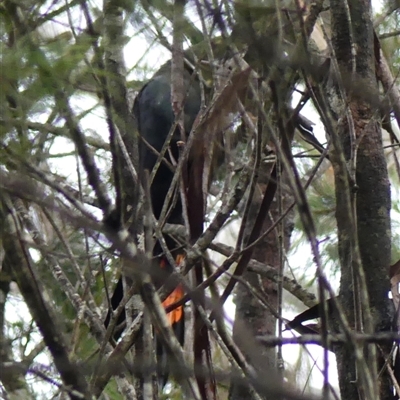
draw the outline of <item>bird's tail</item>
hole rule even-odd
[[[183,304],[178,306],[167,312],[167,318],[180,344],[183,346],[185,333],[184,308]],[[160,388],[164,387],[167,382],[170,371],[168,359],[168,355],[165,348],[162,344],[161,340],[157,339],[157,346],[156,350],[157,358],[157,369]],[[183,298],[184,292],[182,285],[178,284],[168,297],[164,300],[162,304],[166,310],[171,306]],[[185,255],[181,253],[175,257],[176,265],[178,266],[183,262]],[[168,261],[163,257],[160,262],[160,266],[163,270],[168,268]]]
[[[184,309],[183,305],[180,305],[167,312],[167,317],[174,332],[180,344],[183,345],[185,333],[184,328]],[[167,354],[164,347],[159,339],[157,339],[156,348],[157,346],[157,370],[160,384],[162,388],[166,383],[169,375],[168,360]],[[112,312],[117,309],[124,296],[124,290],[121,277],[116,286],[111,299],[111,309],[108,313],[104,323],[107,328],[111,320]],[[165,309],[166,309],[182,299],[184,292],[182,285],[178,284],[167,298],[162,303]],[[124,327],[124,323],[126,319],[126,314],[124,309],[118,318],[116,329],[113,334],[113,338],[117,340],[121,337]],[[159,266],[164,270],[170,270],[171,268],[164,256],[160,259]],[[175,260],[178,266],[182,263],[185,256],[182,252],[176,256]]]
[[[171,326],[174,326],[175,324],[182,323],[184,319],[184,309],[182,305],[180,305],[175,308],[167,312],[167,317],[169,321]],[[182,299],[184,292],[182,285],[178,284],[171,294],[163,301],[163,305],[165,309]],[[175,261],[178,266],[183,262],[185,255],[183,254],[177,254]],[[167,261],[164,257],[160,263],[160,268],[165,269],[167,265]]]

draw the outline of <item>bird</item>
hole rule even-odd
[[[314,324],[310,325],[303,325],[303,323],[312,320],[321,318],[322,312],[322,305],[323,304],[319,303],[299,314],[293,319],[290,321],[286,322],[287,329],[295,330],[301,334],[312,334],[319,333],[318,326]],[[331,298],[326,301],[326,306],[328,317],[332,318],[335,314],[336,310],[335,307],[334,300],[335,299]]]
[[[143,87],[136,96],[133,107],[133,114],[136,121],[139,138],[139,175],[143,178],[147,171],[151,174],[169,133],[175,122],[175,116],[171,102],[171,60],[161,67]],[[183,139],[180,130],[177,126],[173,133],[163,160],[159,166],[150,185],[150,202],[155,219],[159,220],[174,176],[173,166],[179,158],[179,142]],[[200,109],[201,103],[201,96],[200,85],[192,70],[185,66],[183,78],[185,89],[185,98],[183,104],[183,121],[185,136],[188,137]],[[167,216],[164,223],[184,225],[182,201],[179,192],[179,184],[174,190],[178,191],[169,205]],[[181,345],[184,343],[184,311],[183,306],[179,306],[166,315]],[[157,366],[160,384],[164,386],[168,376],[166,355],[161,342],[157,341],[156,351],[158,360]],[[157,240],[153,250],[153,255],[160,270],[171,272],[173,268],[164,253],[160,244]],[[111,301],[111,307],[105,321],[106,327],[110,322],[112,310],[116,309],[122,300],[124,293],[122,278],[120,278],[115,288]],[[184,251],[170,236],[165,236],[166,244],[177,265],[181,264],[185,256]],[[165,309],[183,297],[184,293],[182,286],[178,284],[163,303]],[[122,327],[126,317],[125,310],[119,316],[113,336],[116,340],[121,336],[123,329],[118,327]],[[165,273],[155,277],[155,284],[161,286],[165,277]],[[190,158],[188,164],[190,168]]]

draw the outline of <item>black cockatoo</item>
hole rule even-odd
[[[136,98],[133,109],[140,137],[145,140],[140,140],[140,166],[142,171],[147,170],[151,172],[158,157],[149,147],[147,143],[159,152],[163,146],[169,132],[175,121],[175,117],[171,105],[171,72],[170,63],[166,63],[142,89]],[[186,136],[189,134],[200,108],[201,99],[199,82],[191,74],[189,70],[184,69],[184,77],[186,96],[184,103],[184,121]],[[162,208],[174,174],[166,163],[161,163],[150,188],[151,194],[151,201],[155,218],[159,218]],[[179,199],[169,213],[167,222],[175,224],[183,224],[181,200]],[[181,139],[180,129],[176,129],[170,142],[170,151],[175,161],[179,159],[179,150],[177,144]],[[165,158],[171,163],[170,157],[167,151]]]
[[[139,149],[140,171],[141,177],[146,169],[151,173],[161,150],[171,129],[175,122],[175,117],[171,103],[171,65],[169,61],[159,69],[147,84],[141,89],[134,102],[133,111],[139,134]],[[164,156],[169,163],[161,162],[150,188],[151,203],[155,218],[159,219],[168,192],[174,175],[171,165],[179,159],[179,150],[177,142],[182,140],[180,130],[176,129],[169,144],[169,149]],[[184,73],[185,94],[184,107],[184,127],[187,137],[200,110],[201,99],[199,83],[191,71],[185,68]],[[183,344],[184,333],[183,326],[184,320],[183,307],[179,307],[168,314],[168,318],[179,340]],[[173,224],[183,224],[182,207],[181,198],[179,192],[170,206],[165,222]],[[167,271],[172,268],[163,254],[160,244],[156,243],[153,252],[159,266]],[[173,239],[167,236],[165,238],[167,245],[178,265],[183,258],[183,249],[178,249]],[[117,285],[111,300],[111,307],[115,310],[123,298],[123,286],[121,278]],[[182,289],[179,285],[163,303],[165,307],[176,302],[184,295]],[[125,312],[119,316],[118,325],[125,321]],[[115,340],[121,335],[122,331],[114,332]],[[158,343],[157,352],[159,356],[163,349]],[[111,316],[109,312],[105,322],[107,327]],[[166,371],[164,370],[161,377],[165,381]],[[170,154],[175,159],[171,160]]]

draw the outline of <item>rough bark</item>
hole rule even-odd
[[[337,215],[341,270],[340,298],[352,328],[360,328],[354,304],[362,287],[355,277],[354,261],[358,255],[353,252],[357,247],[357,241],[369,299],[369,310],[361,310],[365,329],[369,329],[364,317],[371,312],[373,330],[389,330],[391,318],[387,294],[389,288],[388,273],[391,241],[390,232],[390,190],[386,162],[383,151],[380,126],[376,118],[377,105],[374,101],[378,98],[374,62],[373,32],[370,0],[356,0],[349,2],[330,0],[332,23],[332,41],[348,106],[343,106],[338,113],[338,130],[349,169],[350,185],[346,181],[349,177],[347,173],[335,165],[336,194],[337,198]],[[338,361],[340,390],[343,399],[358,399],[362,389],[357,383],[357,372],[354,358],[348,356],[349,350],[341,346],[336,353]],[[345,208],[346,197],[355,206],[356,212],[353,216],[356,229],[356,245],[352,247]],[[390,387],[386,378],[380,380],[380,399],[391,399]],[[356,160],[355,177],[352,176],[351,164]],[[351,185],[352,193],[344,193]],[[374,377],[373,365],[370,369]],[[356,182],[350,182],[353,177]]]
[[[277,371],[277,355],[276,348],[263,346],[255,340],[255,336],[276,335],[276,318],[271,311],[261,304],[257,298],[249,292],[248,288],[239,283],[236,288],[235,297],[236,310],[233,337],[236,342],[248,359],[250,364],[260,371],[261,375],[267,371]],[[276,229],[263,238],[254,249],[253,259],[265,263],[279,271],[281,265],[278,236]],[[276,283],[254,272],[247,270],[242,277],[251,287],[263,294],[272,309],[278,312],[279,306],[278,288]],[[259,185],[251,207],[247,226],[249,232],[257,217],[261,199],[258,193],[265,191],[265,176],[259,178]],[[250,399],[251,397],[248,387],[238,382],[232,382],[230,393],[230,400]],[[271,228],[272,224],[279,216],[278,202],[275,198],[270,209],[271,218],[267,217],[262,230],[264,232]],[[285,250],[289,249],[290,238],[293,228],[292,214],[284,220],[284,244]],[[282,196],[282,206],[285,210],[293,198],[287,193]]]

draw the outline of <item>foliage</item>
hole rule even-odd
[[[327,378],[327,364],[314,366],[303,350],[297,360],[287,355],[285,372],[273,370],[287,336],[275,333],[275,321],[301,304],[310,307],[316,303],[314,293],[323,299],[333,294],[345,264],[339,242],[347,244],[340,227],[338,181],[344,169],[338,160],[342,153],[333,139],[345,131],[341,124],[355,108],[333,96],[332,82],[344,81],[342,91],[359,95],[356,87],[346,87],[348,75],[337,72],[331,38],[337,33],[325,18],[323,2],[228,2],[188,1],[183,16],[177,12],[179,1],[91,2],[73,0],[65,3],[4,0],[0,6],[0,189],[1,250],[0,289],[0,389],[5,398],[157,398],[201,398],[190,362],[191,344],[176,348],[171,328],[162,324],[165,314],[160,301],[166,294],[166,288],[155,291],[150,275],[152,237],[168,234],[178,238],[186,250],[186,261],[177,278],[186,287],[190,302],[211,335],[212,368],[203,362],[217,382],[217,396],[208,384],[206,398],[238,398],[241,384],[257,399],[280,394],[286,398],[309,398],[322,378],[324,391],[337,394]],[[150,196],[138,177],[138,131],[131,110],[135,96],[155,71],[174,55],[182,48],[186,66],[200,82],[203,102],[193,133],[201,138],[199,146],[205,154],[222,153],[213,166],[204,163],[201,175],[214,181],[202,186],[208,201],[204,234],[190,241],[188,228],[156,224],[146,210]],[[391,131],[398,135],[399,105],[380,75],[371,120],[377,123],[389,116],[389,126],[384,124],[383,144],[392,190],[392,263],[400,259],[398,183],[400,176],[398,145]],[[400,45],[398,9],[388,4],[373,17],[380,43],[376,44],[392,69],[392,87],[399,87]],[[104,324],[112,292],[121,273],[136,282],[127,309],[133,312],[126,335],[116,345]],[[155,369],[151,367],[155,343],[148,345],[145,332],[160,332],[178,368],[158,397]],[[208,282],[203,291],[209,303],[199,304],[187,271],[202,259]],[[235,303],[249,318],[243,322],[237,316],[231,331],[232,309],[225,308],[226,321],[221,316],[225,299],[231,300],[236,286]],[[350,197],[357,191],[352,168],[353,158],[347,158],[346,182],[354,183]],[[348,250],[356,261],[362,240],[347,232],[353,241]],[[388,280],[381,272],[370,276],[364,259],[366,282]],[[358,365],[359,376],[379,377],[367,362],[364,370]],[[357,207],[353,202],[349,228],[357,227]],[[305,125],[303,104],[307,103],[307,117],[318,123],[318,128]],[[282,305],[283,289],[297,298]],[[322,336],[314,340],[325,345],[328,332],[323,322]],[[337,325],[344,333],[351,326],[341,317]],[[375,334],[364,314],[365,333]],[[291,269],[282,277],[286,257]],[[155,328],[145,331],[147,316]],[[360,293],[373,292],[360,284]],[[265,372],[267,360],[273,367]],[[384,214],[382,203],[377,214]],[[297,388],[305,387],[304,396]]]

